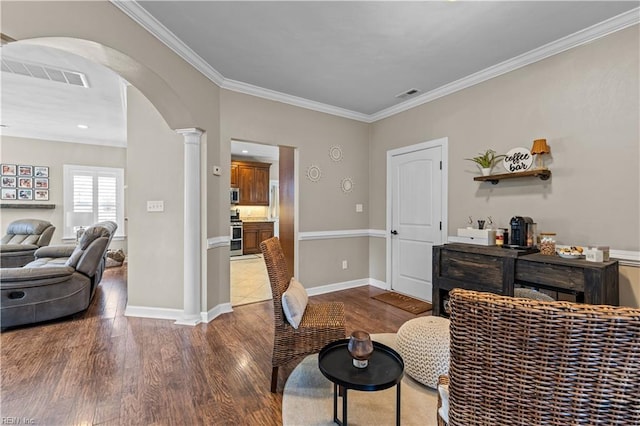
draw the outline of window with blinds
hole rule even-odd
[[[118,168],[95,167],[71,165],[64,165],[64,238],[75,238],[76,232],[79,227],[87,227],[94,223],[110,220],[117,223],[118,227],[115,236],[124,236],[124,169]]]

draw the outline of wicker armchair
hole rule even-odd
[[[272,367],[271,392],[276,393],[279,367],[284,365],[297,358],[318,352],[327,344],[333,341],[345,338],[344,311],[344,305],[338,302],[334,303],[308,304],[305,311],[298,329],[294,329],[285,318],[282,306],[282,295],[287,289],[292,275],[288,270],[285,258],[278,238],[274,237],[259,243],[261,248],[268,273],[273,296],[274,318],[275,328]]]
[[[640,310],[620,307],[588,305],[563,302],[545,302],[456,289],[451,292],[451,352],[449,378],[449,425],[546,425],[639,425],[640,419]],[[438,425],[447,424],[438,416]]]

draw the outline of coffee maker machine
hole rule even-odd
[[[527,241],[527,236],[530,229],[534,221],[529,217],[515,216],[511,218],[510,225],[511,227],[510,232],[510,236],[509,245],[514,248],[523,247],[523,248],[528,246]]]

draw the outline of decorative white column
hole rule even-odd
[[[176,129],[176,132],[184,136],[184,274],[184,308],[183,318],[177,321],[176,324],[189,325],[195,325],[201,322],[201,317],[200,313],[201,305],[201,234],[200,230],[201,216],[200,154],[200,147],[202,130],[195,128]]]

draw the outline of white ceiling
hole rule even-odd
[[[444,88],[472,84],[526,64],[524,56],[537,60],[571,46],[577,40],[588,39],[592,26],[638,7],[639,1],[523,1],[479,2],[475,1],[385,2],[285,2],[157,1],[121,2],[111,1],[222,87],[367,121],[371,121],[442,95]],[[1,56],[81,72],[87,75],[90,85],[88,89],[2,72],[2,125],[2,134],[79,142],[126,145],[126,107],[123,95],[123,82],[109,70],[83,59],[52,49],[18,43],[2,46]],[[399,99],[394,96],[412,88],[421,90],[416,97]],[[638,23],[637,10],[625,22]],[[599,24],[606,32],[621,28]],[[77,129],[76,124],[88,124],[90,129]]]
[[[48,67],[83,73],[87,77],[88,88],[2,71],[1,76],[1,113],[2,135],[51,140],[126,147],[126,82],[111,70],[79,56],[51,48],[28,44],[12,43],[3,46],[0,51],[3,60],[17,61],[22,63],[44,65]],[[78,124],[88,126],[87,130],[78,128]]]

